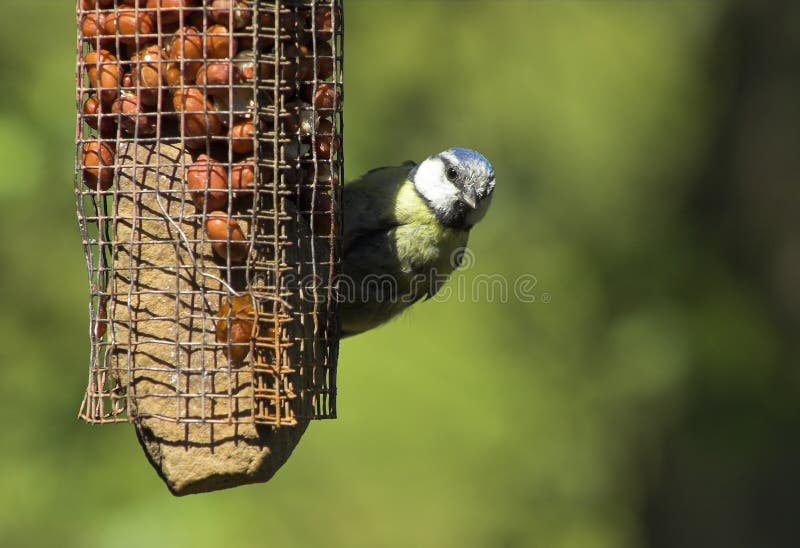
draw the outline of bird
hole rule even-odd
[[[487,213],[495,186],[495,172],[488,160],[477,151],[455,147],[433,155],[418,164],[410,160],[400,165],[376,168],[343,186],[342,269],[338,290],[341,338],[356,335],[380,326],[401,313],[414,303],[434,296],[460,264],[470,231]]]

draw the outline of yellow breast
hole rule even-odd
[[[424,199],[419,196],[410,181],[401,187],[396,200],[396,217],[399,224],[395,231],[397,253],[404,274],[428,276],[434,269],[436,274],[447,276],[452,272],[456,265],[453,257],[459,249],[466,245],[469,232],[446,227],[441,224]]]

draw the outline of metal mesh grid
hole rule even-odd
[[[147,417],[180,422],[294,424],[300,419],[334,417],[338,329],[333,285],[339,271],[340,184],[342,173],[341,118],[343,33],[341,0],[316,1],[156,0],[79,0],[77,8],[78,39],[76,165],[75,189],[79,223],[89,272],[91,357],[89,383],[79,416],[90,422],[117,422]]]

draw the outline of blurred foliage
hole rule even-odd
[[[535,303],[488,298],[422,304],[389,326],[341,344],[340,420],[313,424],[290,460],[270,483],[181,499],[171,497],[144,457],[129,426],[90,427],[75,420],[87,373],[86,277],[70,189],[74,163],[74,3],[31,0],[9,3],[0,22],[0,207],[2,270],[0,322],[0,416],[4,417],[4,447],[0,455],[0,547],[240,546],[357,546],[610,548],[792,546],[797,537],[798,448],[798,233],[798,11],[789,1],[759,8],[712,2],[418,2],[346,0],[346,159],[349,178],[375,166],[424,157],[454,144],[479,149],[494,163],[499,182],[491,213],[470,239],[476,261],[450,284],[471,284],[480,274],[535,275]]]

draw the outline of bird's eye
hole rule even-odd
[[[457,176],[458,176],[458,172],[453,166],[447,168],[446,173],[448,180],[452,181],[456,180]]]

